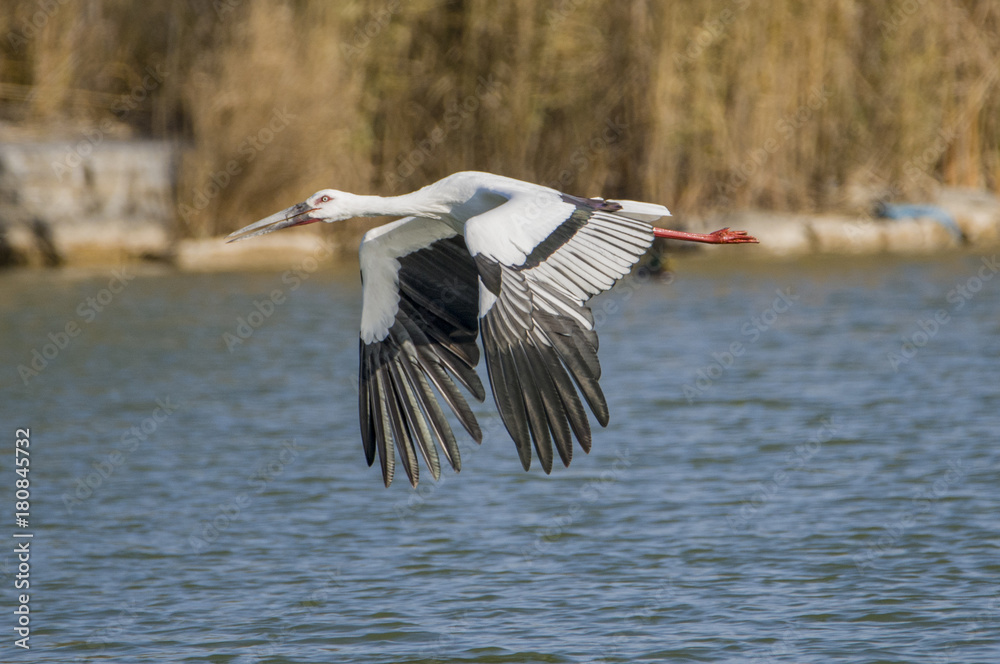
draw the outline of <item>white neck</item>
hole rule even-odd
[[[354,202],[358,210],[357,216],[425,216],[436,218],[448,212],[449,207],[441,201],[435,201],[422,189],[411,193],[398,196],[386,197],[358,195],[354,196]]]

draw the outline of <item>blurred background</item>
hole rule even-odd
[[[123,139],[164,141],[165,149],[138,160],[169,160],[171,233],[182,238],[223,234],[325,187],[377,194],[403,193],[462,169],[485,170],[554,186],[572,193],[659,201],[686,215],[745,209],[858,212],[876,199],[923,200],[939,184],[996,191],[1000,171],[999,6],[992,0],[869,3],[849,0],[783,1],[751,6],[749,0],[650,1],[560,0],[494,2],[453,0],[257,1],[18,0],[0,7],[0,140],[57,139],[68,145],[44,166],[62,181],[78,177],[76,169]]]
[[[6,0],[0,4],[0,267],[0,344],[0,499],[8,517],[3,535],[32,534],[28,562],[9,546],[0,551],[0,613],[7,616],[0,660],[12,662],[14,610],[30,605],[31,662],[406,663],[858,662],[994,664],[999,661],[1000,296],[1000,4],[995,0],[646,1],[642,0],[285,0]],[[611,419],[567,468],[523,470],[491,399],[471,405],[485,433],[481,446],[461,434],[462,471],[384,488],[378,468],[366,468],[358,424],[358,234],[379,219],[301,228],[227,246],[221,236],[327,187],[386,195],[408,192],[461,169],[480,169],[554,186],[568,193],[650,200],[670,207],[670,227],[746,229],[762,243],[652,256],[613,290],[591,301]],[[14,466],[15,435],[30,441],[30,467]],[[14,587],[23,565],[30,565],[30,588]]]

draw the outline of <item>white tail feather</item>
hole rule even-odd
[[[621,210],[615,212],[615,214],[640,221],[651,222],[666,216],[672,216],[667,208],[661,205],[643,202],[623,200],[608,201],[613,202],[622,206]]]

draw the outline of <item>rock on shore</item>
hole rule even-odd
[[[0,144],[0,251],[6,250],[14,261],[31,264],[83,263],[108,264],[169,255],[174,226],[173,194],[175,183],[176,150],[169,144],[161,141],[113,140],[96,132],[77,141],[17,141]]]

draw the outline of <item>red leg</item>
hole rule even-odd
[[[746,231],[736,231],[732,230],[727,227],[708,234],[696,233],[691,233],[666,229],[654,228],[654,233],[655,237],[715,244],[746,243],[760,243],[757,239],[752,236],[748,235]]]

